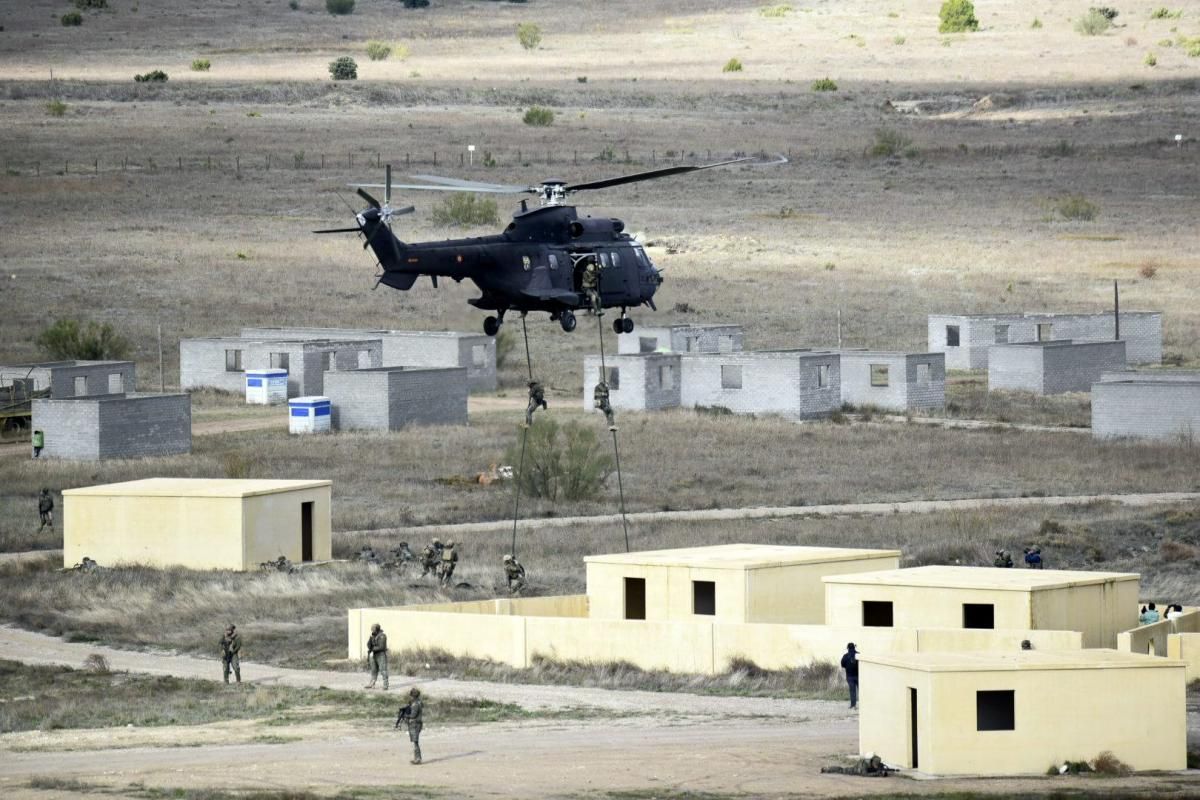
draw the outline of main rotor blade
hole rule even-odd
[[[385,172],[385,184],[384,205],[390,206],[392,183],[392,168],[390,163],[386,165]]]
[[[370,204],[373,208],[377,209],[381,208],[381,204],[371,195],[360,187],[356,189],[356,193]]]
[[[354,232],[356,233],[361,232],[361,228],[356,227],[354,228],[328,229],[311,231],[315,234],[323,234],[346,233]]]
[[[524,193],[537,193],[537,189],[526,187],[515,187],[511,188],[501,187],[479,187],[436,185],[402,184],[393,184],[393,189],[469,192],[480,193],[515,194]],[[352,186],[359,187],[361,194],[361,188],[383,188],[382,184],[352,184]]]
[[[563,188],[569,192],[599,189],[613,186],[665,177],[755,160],[751,157],[747,157],[702,165],[682,165],[654,170],[579,184],[568,185]]]
[[[409,214],[415,212],[415,206],[410,205],[399,209],[395,209],[391,211],[391,216],[399,216]]]
[[[470,187],[478,189],[501,189],[515,193],[522,192],[534,192],[538,190],[523,186],[472,181],[433,175],[411,175],[412,178],[440,185],[462,187],[466,188]]]

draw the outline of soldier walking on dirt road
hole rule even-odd
[[[398,729],[401,721],[406,721],[410,740],[413,745],[413,757],[411,763],[418,766],[423,762],[419,742],[420,735],[423,725],[423,706],[420,690],[415,687],[410,690],[410,702],[399,709],[394,729]]]
[[[383,683],[382,688],[386,692],[389,687],[387,638],[380,625],[376,622],[371,629],[371,634],[367,641],[368,659],[370,666],[371,674],[370,683],[363,688],[375,688],[377,677],[381,675]]]
[[[240,658],[241,640],[235,625],[230,624],[226,629],[221,639],[220,644],[222,652],[223,672],[224,682],[228,685],[231,668],[235,676],[237,683],[241,684],[240,665]]]

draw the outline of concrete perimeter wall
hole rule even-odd
[[[147,395],[118,395],[64,400],[36,399],[32,403],[33,427],[44,432],[46,445],[41,457],[86,460],[174,455],[191,453],[191,398],[188,394]]]
[[[1200,380],[1189,382],[1173,380],[1142,380],[1140,372],[1137,380],[1106,380],[1093,384],[1091,403],[1093,437],[1099,439],[1126,437],[1132,438],[1192,442],[1200,435]]]

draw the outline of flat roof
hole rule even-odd
[[[923,351],[896,351],[880,350],[858,349],[843,349],[833,351],[843,356],[858,357],[899,357],[926,356],[936,358],[942,358],[945,354],[941,352]]]
[[[0,364],[0,370],[11,369],[42,369],[65,368],[93,366],[105,366],[131,364],[135,362],[128,360],[63,360],[61,361],[35,362],[7,364]]]
[[[1184,662],[1145,654],[1124,652],[1110,649],[1082,649],[1067,651],[1043,651],[1037,650],[1002,652],[933,652],[874,655],[859,653],[860,661],[926,672],[984,672],[1007,671],[1148,668],[1184,668]]]
[[[1005,312],[965,314],[945,313],[929,314],[928,316],[934,318],[954,318],[980,320],[995,319],[1016,319],[1020,320],[1042,318],[1067,317],[1112,317],[1112,311],[1103,311],[1099,312]],[[1122,317],[1129,316],[1161,316],[1163,312],[1159,311],[1123,311],[1119,312]]]
[[[898,557],[902,554],[895,550],[749,544],[728,544],[709,546],[586,556],[585,563],[596,563],[647,566],[682,566],[715,569],[750,569],[849,561],[867,558]]]
[[[117,496],[234,498],[279,493],[297,490],[331,486],[331,480],[288,480],[150,478],[145,479],[64,490],[63,496]]]
[[[482,333],[451,331],[432,331],[377,329],[350,329],[298,326],[279,326],[277,327],[249,327],[243,328],[242,338],[254,339],[260,336],[274,333],[303,334],[332,334],[338,336],[362,336],[366,339],[382,336],[450,337],[491,338]]]
[[[1087,571],[931,565],[927,566],[829,576],[823,578],[825,583],[941,588],[1029,591],[1098,584],[1114,581],[1139,580],[1141,575],[1133,573],[1091,572]]]

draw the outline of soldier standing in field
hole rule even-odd
[[[449,540],[443,550],[441,556],[441,567],[439,576],[442,584],[449,586],[458,561],[458,556],[455,546],[455,542]]]
[[[53,516],[54,502],[52,497],[48,488],[43,488],[39,496],[38,505],[38,509],[40,520],[39,534],[48,525],[53,531]]]
[[[421,691],[414,686],[410,691],[410,702],[399,709],[394,729],[398,729],[402,720],[406,721],[410,739],[413,745],[413,757],[411,763],[418,766],[423,762],[419,742],[420,735],[423,725],[423,704],[421,700]]]
[[[222,651],[223,671],[224,682],[228,685],[231,667],[236,678],[236,682],[240,684],[241,680],[240,669],[240,658],[241,640],[234,624],[230,624],[226,629],[220,641],[220,646]]]
[[[543,409],[549,409],[545,396],[544,388],[540,382],[536,381],[528,381],[529,393],[529,400],[526,412],[526,427],[531,427],[533,422],[533,413],[539,406]]]
[[[368,657],[371,673],[370,683],[363,687],[368,689],[375,688],[377,677],[382,676],[382,690],[387,691],[389,687],[387,638],[380,625],[376,623],[372,625],[371,632],[367,643]]]
[[[503,556],[503,563],[508,589],[511,594],[518,594],[526,587],[525,572],[525,568],[510,553]]]

